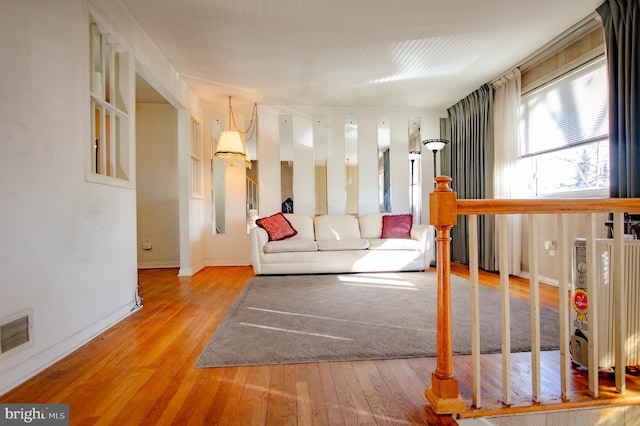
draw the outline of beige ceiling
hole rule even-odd
[[[447,108],[480,86],[520,63],[541,47],[592,13],[603,0],[238,0],[121,0],[203,103],[225,103],[228,96],[239,102],[271,105],[405,107]]]

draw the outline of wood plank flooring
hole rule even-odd
[[[379,424],[398,425],[457,424],[450,416],[438,417],[428,407],[424,393],[435,367],[435,358],[428,358],[199,369],[193,367],[202,349],[253,272],[250,267],[208,267],[191,277],[176,277],[177,269],[141,270],[139,274],[144,307],[54,365],[0,398],[0,402],[69,403],[71,425],[332,425]],[[513,405],[505,408],[500,402],[501,388],[500,355],[483,355],[483,408],[469,411],[465,416],[490,415],[512,412],[540,411],[543,407],[530,401],[530,354],[513,354]],[[545,352],[543,356],[543,402],[565,409],[594,404],[586,397],[586,371],[573,369],[572,390],[569,400],[563,401],[559,398],[558,352]],[[637,377],[628,376],[628,393],[624,398],[614,392],[612,381],[604,376],[600,404],[607,405],[640,402],[640,385]],[[470,356],[454,358],[454,373],[460,381],[460,393],[469,405],[471,398]],[[557,308],[557,289],[545,285],[540,293],[545,305]],[[514,279],[512,285],[513,294],[524,299],[528,294],[528,281]],[[481,273],[481,281],[490,286],[496,286],[499,280],[492,274]],[[463,276],[468,273],[464,267],[453,265],[453,272]]]

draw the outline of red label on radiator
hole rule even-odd
[[[576,289],[574,293],[573,302],[573,306],[578,315],[577,319],[580,320],[584,319],[586,316],[588,305],[588,300],[587,291],[583,289]]]

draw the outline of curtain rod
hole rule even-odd
[[[601,26],[601,19],[595,10],[590,14],[535,51],[513,66],[499,76],[491,80],[489,84],[492,84],[504,77],[515,68],[519,68],[521,73],[531,68],[546,59],[553,54],[577,40],[586,34]]]

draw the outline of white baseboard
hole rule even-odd
[[[548,278],[550,277],[539,276],[539,282],[550,285],[558,287],[560,282],[556,279]],[[530,275],[529,273],[525,271],[521,271],[517,276],[527,279],[530,279]]]
[[[206,266],[205,264],[200,264],[198,265],[193,265],[185,267],[181,267],[178,272],[178,276],[192,276]]]
[[[175,261],[151,261],[147,262],[138,262],[138,269],[148,269],[169,268],[175,268],[180,267],[179,262]]]
[[[207,259],[205,262],[206,266],[251,266],[250,261],[249,263],[247,259],[227,259],[223,262],[216,261],[215,259]]]

